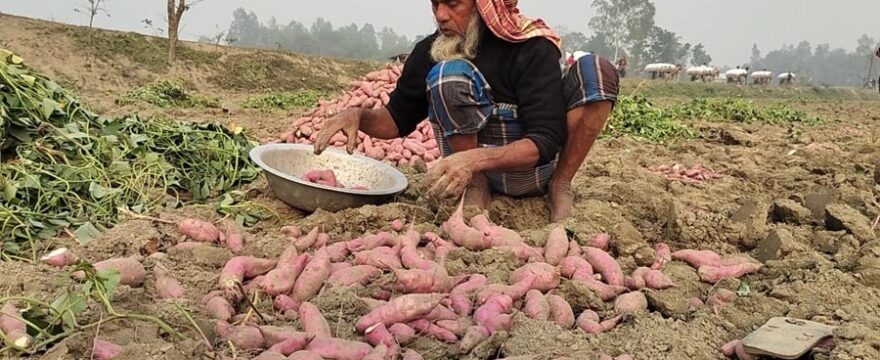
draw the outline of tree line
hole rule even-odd
[[[372,25],[368,23],[361,26],[354,24],[336,27],[329,21],[319,18],[309,26],[294,20],[286,24],[279,24],[273,16],[266,22],[261,22],[255,13],[239,8],[233,12],[233,20],[225,36],[227,43],[238,46],[269,49],[282,49],[296,52],[327,56],[364,59],[382,59],[410,51],[413,41],[387,27],[378,30]]]
[[[753,45],[749,65],[753,69],[770,69],[778,72],[794,72],[804,81],[817,85],[863,86],[867,80],[876,79],[880,65],[880,59],[876,59],[874,52],[877,48],[880,39],[875,39],[867,35],[863,35],[855,42],[856,48],[851,51],[841,48],[833,48],[828,44],[819,44],[814,47],[808,41],[803,41],[796,45],[786,45],[779,49],[770,51],[763,55],[757,45]]]

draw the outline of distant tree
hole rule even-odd
[[[183,16],[186,11],[190,10],[192,6],[193,6],[205,0],[194,0],[187,4],[187,0],[167,0],[168,38],[168,63],[171,64],[175,62],[177,57],[176,50],[179,34],[179,27]]]
[[[589,40],[583,33],[579,32],[567,32],[562,35],[563,45],[567,51],[571,52],[587,50],[586,46]]]
[[[707,52],[703,44],[699,43],[693,47],[691,57],[691,64],[695,66],[706,64],[706,65],[711,64],[713,59]]]
[[[603,33],[599,33],[597,32],[589,37],[583,47],[586,50],[598,55],[613,60],[617,60],[614,56],[615,52],[615,48],[610,44],[607,36]],[[626,52],[622,51],[617,54],[620,57],[625,56]]]
[[[651,0],[594,0],[592,6],[596,10],[596,14],[589,22],[589,26],[595,31],[604,34],[614,50],[613,58],[617,58],[621,50],[628,50],[632,53],[639,53],[632,51],[636,46],[644,43],[653,29],[656,10]]]
[[[761,53],[756,43],[752,47],[751,51],[751,55],[750,62],[751,66],[757,68],[762,58]]]
[[[74,8],[74,12],[82,13],[86,14],[89,18],[89,29],[93,28],[94,19],[99,13],[103,13],[110,17],[110,14],[103,5],[109,0],[85,0],[85,2],[81,7]]]
[[[647,40],[647,50],[645,55],[645,59],[651,62],[674,63],[684,63],[690,52],[691,45],[688,43],[682,44],[678,35],[673,32],[657,26],[654,26]]]

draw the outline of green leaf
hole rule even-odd
[[[99,200],[111,194],[115,193],[119,191],[118,189],[114,189],[108,188],[94,182],[91,182],[89,188],[89,190],[92,197]]]
[[[61,315],[62,322],[66,330],[72,329],[76,327],[75,318],[78,315],[85,309],[86,304],[80,294],[68,292],[62,295],[50,304],[50,306],[56,313],[60,313]]]
[[[60,103],[59,104],[53,100],[48,98],[44,98],[42,102],[41,107],[42,114],[44,119],[50,119],[51,115],[55,113],[55,111],[61,111]]]
[[[77,229],[74,233],[77,239],[81,242],[87,242],[96,238],[101,235],[101,231],[94,226],[91,222],[86,222]]]
[[[108,298],[112,298],[112,296],[118,286],[121,278],[121,274],[115,269],[107,269],[96,272],[96,277],[98,281],[103,289],[104,293]]]

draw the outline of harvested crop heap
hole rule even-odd
[[[387,104],[401,72],[401,66],[387,65],[384,69],[370,73],[359,80],[352,83],[350,89],[343,96],[332,101],[319,101],[318,107],[307,112],[293,123],[289,131],[282,134],[279,139],[281,142],[313,144],[317,137],[317,132],[321,130],[325,121],[344,109],[358,107],[369,109],[378,109]],[[377,160],[388,160],[399,165],[416,163],[420,161],[430,164],[440,158],[440,152],[431,124],[425,121],[418,125],[416,131],[404,138],[389,140],[374,139],[359,131],[358,135],[360,143],[356,149]],[[330,144],[334,146],[344,146],[348,138],[340,132],[331,139]]]
[[[202,298],[201,307],[214,319],[216,332],[237,349],[260,355],[260,359],[304,358],[359,359],[421,358],[409,345],[419,337],[429,337],[454,346],[454,356],[465,356],[486,342],[496,334],[512,331],[519,313],[536,320],[550,321],[565,329],[591,334],[606,332],[629,319],[631,313],[647,311],[648,303],[643,289],[665,289],[678,286],[663,272],[666,263],[675,260],[686,262],[699,269],[701,279],[710,284],[760,271],[761,264],[745,256],[723,258],[712,251],[684,250],[673,252],[663,243],[655,248],[656,259],[650,267],[639,267],[630,275],[625,275],[617,261],[607,250],[613,241],[607,234],[598,234],[584,246],[569,238],[565,230],[559,227],[551,231],[543,248],[529,246],[517,232],[495,225],[483,214],[466,221],[460,208],[442,225],[443,237],[433,232],[420,233],[398,220],[390,224],[395,233],[380,232],[345,241],[336,241],[316,227],[305,233],[295,226],[282,230],[292,240],[277,260],[244,256],[233,257],[222,270],[217,289]],[[490,250],[511,252],[519,263],[504,281],[498,283],[479,273],[451,273],[447,260],[452,252],[480,252]],[[331,327],[328,320],[338,314],[323,313],[317,305],[321,295],[341,288],[358,293],[364,310],[350,321]],[[180,228],[190,239],[217,244],[219,231],[208,223],[188,220]],[[680,299],[694,308],[707,304],[716,309],[735,298],[736,294],[720,290],[706,298]],[[273,298],[275,314],[253,315],[253,298]],[[564,287],[577,287],[586,292],[574,297],[565,293]],[[597,304],[585,306],[586,297],[592,297]],[[210,246],[206,244],[184,243],[183,247]],[[168,293],[157,285],[157,294]]]
[[[3,253],[15,255],[25,250],[21,245],[27,243],[32,250],[34,241],[55,236],[62,232],[74,233],[80,240],[95,237],[103,228],[116,223],[124,211],[140,213],[179,202],[183,192],[189,193],[192,200],[205,200],[222,194],[245,182],[255,179],[259,173],[246,154],[255,145],[238,129],[230,129],[218,123],[199,124],[159,119],[146,120],[136,116],[108,119],[89,112],[80,102],[55,82],[25,66],[20,58],[5,50],[0,50],[0,139],[5,149],[0,167],[0,189],[0,236],[3,240]]]

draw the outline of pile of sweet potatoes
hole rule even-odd
[[[292,143],[313,144],[317,137],[317,132],[321,130],[325,120],[345,109],[355,107],[378,109],[388,104],[391,92],[395,89],[397,80],[402,70],[400,66],[388,64],[385,68],[368,74],[361,79],[352,83],[349,89],[339,98],[329,101],[320,101],[317,107],[304,113],[301,117],[295,120],[289,130],[280,135],[278,141]],[[374,139],[363,133],[358,134],[360,142],[357,149],[371,158],[389,161],[399,165],[416,163],[420,161],[430,164],[440,158],[440,150],[432,126],[426,121],[419,124],[416,131],[404,138],[390,140]],[[330,145],[342,147],[347,141],[347,137],[340,132],[331,139]]]
[[[307,233],[296,227],[286,227],[284,233],[292,240],[277,260],[241,256],[231,259],[222,271],[217,289],[202,299],[203,309],[217,321],[216,332],[237,348],[255,352],[265,359],[301,358],[374,359],[419,358],[418,354],[405,348],[416,336],[427,336],[454,346],[460,355],[467,354],[495,333],[512,330],[517,313],[591,335],[606,332],[627,321],[630,314],[649,310],[643,289],[659,290],[677,286],[663,271],[665,264],[672,261],[684,261],[697,267],[703,280],[714,283],[724,278],[737,277],[760,270],[760,266],[743,256],[724,258],[711,251],[684,250],[673,252],[666,244],[656,244],[654,264],[626,274],[609,250],[612,239],[606,234],[599,234],[582,244],[570,238],[563,227],[553,228],[543,247],[531,246],[516,232],[494,224],[483,214],[466,220],[460,206],[441,227],[442,234],[430,232],[420,233],[398,221],[391,224],[392,232],[371,233],[351,240],[335,239],[316,228]],[[353,324],[360,338],[336,338],[320,310],[310,302],[321,292],[334,287],[360,288],[359,294],[370,294],[361,299],[369,311]],[[445,265],[449,253],[460,248],[479,252],[490,248],[510,250],[520,260],[520,266],[503,282],[492,282],[482,274],[450,274]],[[261,324],[239,312],[247,312],[243,296],[258,291],[273,298],[278,319],[298,319],[299,327]],[[607,305],[596,309],[573,308],[561,291],[562,282],[574,283],[592,291]],[[718,290],[704,301],[715,308],[735,300],[737,295]],[[687,299],[694,308],[704,306],[703,298]]]
[[[705,181],[718,179],[724,176],[698,164],[688,168],[687,166],[680,164],[675,164],[673,165],[648,166],[648,170],[652,173],[658,174],[670,180],[679,181],[690,184],[699,184]]]

